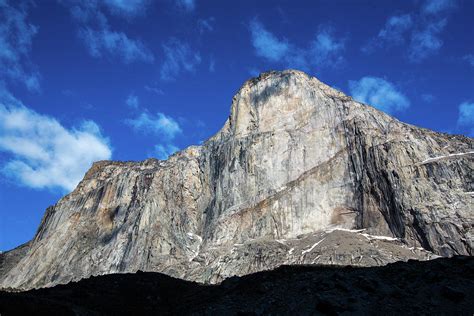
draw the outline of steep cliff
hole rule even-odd
[[[369,106],[360,103],[299,71],[289,70],[263,74],[246,82],[233,99],[230,116],[221,130],[201,146],[193,146],[175,154],[165,161],[151,159],[140,162],[120,162],[104,161],[95,163],[75,190],[47,210],[36,235],[21,258],[13,265],[4,260],[0,282],[1,287],[29,288],[53,285],[94,275],[119,272],[156,271],[191,280],[214,283],[234,274],[242,275],[287,264],[314,263],[348,264],[369,266],[410,259],[428,259],[435,256],[472,255],[474,243],[474,139],[439,133],[405,124]]]

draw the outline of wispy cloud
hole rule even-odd
[[[175,2],[178,8],[187,12],[189,12],[194,11],[196,7],[196,3],[195,0],[175,0]]]
[[[447,11],[456,7],[457,3],[457,0],[425,0],[422,5],[421,12],[426,15],[434,15],[446,12]]]
[[[141,40],[131,38],[123,32],[113,30],[110,25],[106,13],[114,14],[119,17],[125,17],[129,19],[143,13],[146,5],[150,1],[142,0],[123,1],[121,0],[107,0],[101,1],[93,0],[83,1],[65,0],[61,2],[68,7],[74,20],[78,25],[78,33],[79,37],[84,43],[89,54],[95,58],[118,58],[125,63],[140,62],[145,62],[149,63],[154,61],[154,57],[151,52]]]
[[[443,46],[443,42],[439,35],[444,29],[447,24],[447,19],[443,19],[438,21],[433,21],[425,25],[421,28],[417,30],[412,33],[411,40],[408,52],[408,56],[411,62],[419,62],[434,54]]]
[[[27,7],[25,4],[16,6],[10,5],[5,1],[0,1],[0,81],[7,81],[11,83],[18,83],[22,84],[30,91],[40,91],[40,76],[31,62],[29,56],[31,49],[33,38],[39,29],[27,21]]]
[[[403,14],[389,17],[384,26],[379,32],[376,38],[370,40],[367,45],[361,49],[365,52],[371,52],[377,48],[384,46],[392,46],[401,44],[405,43],[405,36],[407,32],[412,28],[413,24],[413,18],[411,14]]]
[[[211,55],[209,62],[209,72],[215,72],[215,60]]]
[[[67,129],[52,117],[40,114],[26,107],[6,92],[2,92],[0,104],[0,150],[9,154],[11,158],[6,164],[1,167],[1,172],[8,177],[16,180],[23,185],[37,189],[48,188],[60,188],[67,191],[71,190],[77,185],[93,162],[99,160],[110,159],[111,151],[108,141],[101,133],[98,125],[91,121],[85,121],[78,127]]]
[[[349,86],[350,92],[354,99],[360,102],[371,105],[387,113],[392,114],[397,112],[401,112],[407,109],[410,105],[408,98],[396,88],[393,84],[382,78],[366,76],[357,81],[349,81]]]
[[[98,58],[106,56],[111,56],[109,57],[117,56],[125,63],[131,63],[136,61],[153,62],[154,58],[153,54],[149,51],[141,41],[130,39],[125,33],[112,31],[108,29],[96,30],[87,27],[80,30],[79,33],[80,38],[83,39],[89,53],[93,57]]]
[[[325,65],[336,66],[341,63],[344,59],[340,53],[344,50],[345,46],[344,41],[340,39],[336,39],[333,35],[331,29],[322,29],[316,36],[315,40],[311,44],[311,61],[317,65]]]
[[[131,93],[132,94],[129,94],[125,102],[127,106],[133,109],[138,109],[139,105],[139,99],[135,94]]]
[[[155,146],[154,149],[153,155],[157,157],[159,159],[164,160],[168,158],[171,155],[179,150],[179,148],[171,144],[159,144]]]
[[[458,129],[465,131],[466,131],[469,136],[474,137],[474,102],[464,102],[459,105],[459,114],[457,123],[458,127]]]
[[[182,129],[177,121],[171,117],[159,112],[155,115],[151,114],[147,112],[142,112],[137,118],[133,119],[129,119],[125,122],[132,127],[135,131],[143,133],[161,137],[165,140],[169,141],[174,139],[176,135],[181,133]]]
[[[291,48],[289,42],[285,39],[280,39],[265,29],[263,25],[256,19],[255,19],[250,22],[250,28],[253,46],[255,50],[257,56],[262,57],[270,61],[274,62],[283,60],[289,53]]]
[[[153,86],[145,85],[144,88],[147,92],[156,93],[154,94],[160,95],[164,95],[164,91],[161,89],[157,87]]]
[[[206,19],[199,19],[197,23],[198,29],[200,34],[202,34],[206,32],[211,32],[214,30],[214,26],[213,25],[215,21],[215,19],[214,17],[210,17]]]
[[[161,67],[160,76],[162,80],[174,80],[177,76],[183,72],[194,72],[197,65],[201,64],[201,57],[199,52],[195,52],[187,43],[179,40],[175,38],[172,38],[163,45],[164,57],[164,61]]]
[[[334,67],[340,64],[344,60],[342,53],[345,47],[344,39],[335,37],[332,30],[328,28],[320,28],[320,30],[309,44],[307,48],[301,48],[294,45],[287,39],[282,37],[278,37],[266,29],[262,23],[254,18],[249,25],[251,36],[252,44],[255,50],[256,55],[263,58],[268,62],[284,64],[285,66],[306,69],[312,66],[321,68],[326,67]]]
[[[428,103],[432,103],[436,98],[434,95],[430,94],[422,94],[421,97],[424,102]]]
[[[463,60],[467,61],[467,62],[470,66],[474,67],[474,54],[470,54],[463,56]]]
[[[384,26],[379,32],[377,36],[369,41],[366,45],[362,47],[362,51],[369,53],[373,52],[376,48],[387,48],[393,46],[400,46],[405,45],[407,48],[406,55],[409,61],[415,63],[420,62],[437,53],[443,47],[443,41],[441,36],[447,25],[449,13],[456,7],[456,0],[426,0],[421,3],[418,12],[395,15],[388,18]]]
[[[105,5],[107,6],[110,12],[116,15],[128,17],[132,17],[144,14],[147,7],[151,0],[104,0]]]

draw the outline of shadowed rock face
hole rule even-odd
[[[151,159],[140,162],[120,162],[104,161],[95,163],[75,190],[47,210],[36,235],[22,255],[12,256],[19,262],[13,264],[6,259],[1,259],[0,287],[27,288],[48,286],[99,274],[142,271],[155,271],[195,281],[215,283],[233,275],[242,275],[287,264],[327,263],[369,266],[410,259],[429,259],[435,256],[473,255],[474,140],[466,137],[443,134],[405,124],[369,106],[360,103],[301,72],[289,70],[263,74],[246,82],[233,99],[230,116],[221,130],[201,146],[192,146],[163,161]]]

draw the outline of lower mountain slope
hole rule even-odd
[[[277,315],[285,314],[306,315],[330,315],[343,314],[378,315],[382,314],[397,315],[472,315],[474,311],[474,257],[453,257],[421,262],[413,261],[393,263],[386,266],[357,268],[353,267],[315,266],[283,266],[274,270],[228,279],[218,285],[204,285],[173,278],[159,273],[116,274],[94,277],[65,285],[25,292],[0,292],[0,314],[5,315],[135,315],[139,314],[182,315]]]

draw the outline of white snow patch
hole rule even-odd
[[[288,253],[290,256],[293,252],[295,248],[291,248],[288,252]]]
[[[303,255],[310,252],[318,245],[323,241],[326,239],[324,238],[314,244],[309,248],[305,250],[303,250],[301,254]]]
[[[276,239],[275,241],[283,245],[285,245],[285,241],[287,240],[284,239]]]
[[[392,241],[396,241],[399,239],[397,238],[386,236],[371,235],[364,233],[360,234],[370,240],[383,240]]]
[[[424,164],[429,163],[440,160],[445,158],[458,157],[463,156],[470,155],[474,154],[474,151],[470,151],[470,152],[461,153],[457,153],[453,154],[445,155],[429,158],[421,162],[420,164]]]

